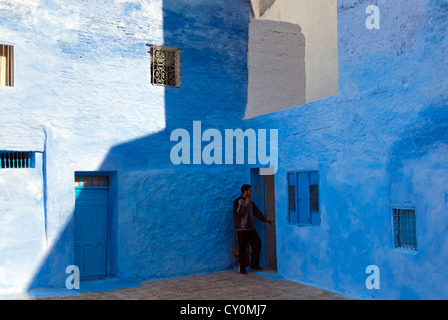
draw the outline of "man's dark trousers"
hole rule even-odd
[[[249,242],[252,252],[250,263],[250,268],[257,268],[259,267],[261,248],[261,241],[255,229],[248,230],[236,231],[237,237],[238,252],[239,258],[240,271],[245,270],[246,264],[245,265],[246,253],[246,248]]]

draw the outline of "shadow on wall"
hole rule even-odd
[[[439,105],[432,105],[420,112],[418,117],[418,121],[407,128],[401,140],[397,141],[391,148],[391,165],[395,172],[400,167],[399,163],[399,159],[407,159],[418,158],[427,155],[431,150],[436,148],[441,144],[446,144],[448,141],[448,116],[447,103],[445,102]]]
[[[165,109],[166,129],[161,132],[115,146],[109,152],[97,172],[112,174],[109,198],[107,249],[107,276],[117,276],[131,280],[148,280],[228,270],[236,267],[233,253],[235,240],[232,213],[233,200],[239,195],[239,188],[245,181],[244,165],[173,165],[170,158],[171,149],[177,142],[170,142],[171,131],[181,128],[192,133],[193,121],[202,121],[202,129],[212,128],[222,131],[227,128],[241,128],[247,94],[247,66],[247,47],[249,11],[248,3],[237,0],[199,4],[182,4],[182,8],[174,1],[164,1],[164,45],[181,49],[182,84],[180,88],[165,87]],[[72,217],[62,232],[28,288],[65,287],[66,267],[75,263],[74,241],[76,225],[73,211]],[[228,17],[245,11],[246,16],[238,18],[229,25]],[[201,32],[205,21],[216,27],[207,33]],[[210,8],[216,5],[223,7],[216,14],[210,15]],[[232,71],[228,67],[228,61],[232,62]],[[202,28],[188,27],[197,24]],[[151,97],[147,97],[150,108]],[[83,197],[83,191],[76,198]]]
[[[440,105],[431,105],[426,109],[419,113],[418,121],[407,128],[400,140],[394,143],[391,148],[390,159],[390,168],[392,173],[391,180],[391,187],[392,203],[400,203],[409,205],[413,205],[411,198],[413,198],[411,193],[414,188],[411,176],[415,174],[411,171],[417,168],[419,162],[424,161],[425,165],[437,170],[441,164],[437,161],[441,160],[448,142],[448,111],[444,102]],[[437,154],[437,152],[441,152],[436,163],[426,163],[431,159],[425,158],[432,153]],[[426,178],[431,181],[431,175]]]

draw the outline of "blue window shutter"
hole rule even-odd
[[[310,207],[309,186],[309,173],[305,172],[298,172],[298,200],[299,222],[300,225],[310,225],[311,223]]]
[[[314,225],[320,225],[321,222],[320,209],[319,184],[319,172],[310,172],[310,182],[309,186],[310,198],[310,204],[311,224]]]
[[[288,173],[288,220],[290,224],[297,224],[299,223],[299,219],[297,209],[297,173]]]

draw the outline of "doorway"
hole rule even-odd
[[[81,280],[85,280],[102,279],[106,278],[107,270],[108,207],[109,199],[109,176],[96,173],[90,174],[75,174],[75,193],[76,197],[75,204],[74,220],[75,232],[75,264],[79,267]]]
[[[252,168],[250,172],[252,191],[252,197],[255,203],[265,216],[269,220],[275,221],[275,179],[274,175],[260,175],[260,168]],[[260,257],[260,265],[268,269],[273,272],[277,271],[276,233],[276,224],[271,225],[263,223],[257,219],[254,219],[255,227],[262,241],[262,249]]]

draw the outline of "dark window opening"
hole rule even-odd
[[[0,169],[15,169],[34,168],[34,152],[11,152],[0,152]]]
[[[417,242],[416,223],[416,219],[415,210],[401,209],[394,209],[394,226],[395,248],[403,248],[415,251],[417,251]]]

